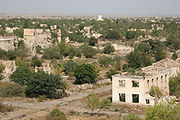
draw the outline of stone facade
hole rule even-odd
[[[6,51],[10,50],[14,50],[14,43],[15,39],[13,38],[0,38],[0,49],[2,49]]]
[[[49,29],[24,29],[24,39],[25,39],[24,41],[26,45],[30,50],[30,51],[35,52],[36,48],[37,45],[38,47],[38,45],[42,47],[43,48],[47,48],[51,46],[52,44],[51,37],[51,33]],[[61,40],[61,32],[62,31],[58,30],[58,42],[62,41]]]
[[[159,88],[163,93],[163,95],[168,96],[169,94],[169,78],[176,75],[180,71],[179,66],[179,64],[169,59],[164,59],[150,66],[143,68],[142,71],[147,75],[143,76],[130,76],[118,75],[114,75],[112,78],[112,101],[115,103],[129,103],[133,104],[153,105],[154,103],[155,98],[149,95],[149,93],[152,85],[153,86],[158,86]]]
[[[6,77],[4,78],[8,78],[16,69],[16,65],[14,59],[13,61],[9,60],[5,61],[6,60],[0,60],[0,64],[1,63],[5,66],[5,70],[3,71],[2,75]]]

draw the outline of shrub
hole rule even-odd
[[[46,118],[46,120],[67,120],[66,115],[62,112],[57,109],[54,109]]]
[[[112,69],[111,69],[107,72],[106,73],[107,77],[112,80],[112,75],[114,75],[118,73],[116,70]]]
[[[113,47],[111,43],[107,43],[104,48],[103,52],[106,54],[110,54],[110,53],[115,51],[114,45]]]
[[[150,95],[154,97],[157,97],[158,99],[162,97],[163,95],[159,88],[156,86],[152,86],[150,90]]]
[[[31,62],[31,66],[36,67],[37,66],[38,67],[42,66],[42,64],[41,60],[39,60],[36,56],[34,57],[33,57]]]
[[[100,57],[98,61],[101,67],[108,67],[110,63],[111,64],[112,63],[112,59],[110,57],[102,56],[104,57]]]
[[[180,97],[179,95],[180,95],[179,91],[180,85],[180,73],[178,73],[176,77],[174,77],[170,78],[169,85],[170,95],[175,95],[176,97]]]
[[[146,111],[145,120],[179,120],[180,116],[180,106],[176,104],[172,101],[167,101],[169,102],[163,102],[153,105],[155,106],[150,106]]]
[[[176,52],[175,51],[172,55],[172,59],[175,60],[179,57],[178,56]]]
[[[97,50],[88,45],[84,45],[80,48],[82,48],[83,55],[87,58],[92,58],[95,54],[96,56]]]
[[[0,65],[0,74],[4,71],[5,67],[1,62]]]
[[[12,83],[10,83],[6,85],[1,91],[1,96],[4,97],[25,97],[25,87],[22,86],[18,84]]]
[[[142,120],[139,116],[133,113],[131,113],[124,119],[127,120]]]
[[[47,97],[44,95],[40,95],[38,101],[38,102],[42,102],[47,100]]]
[[[97,39],[93,37],[91,37],[88,42],[90,44],[88,45],[94,46],[98,43]]]
[[[74,69],[77,65],[73,60],[71,60],[67,61],[64,65],[64,71],[66,75],[73,75]]]
[[[126,38],[128,39],[132,39],[136,36],[136,32],[132,31],[128,31],[127,33],[126,31]]]
[[[123,71],[126,72],[128,71],[128,65],[126,64],[124,64],[122,68]]]
[[[13,111],[13,107],[8,105],[3,105],[1,102],[0,105],[0,112],[2,113],[9,112]]]
[[[29,79],[26,84],[26,95],[29,97],[37,97],[41,95],[44,95],[49,98],[58,98],[60,97],[57,92],[58,89],[62,89],[65,90],[65,86],[64,85],[61,81],[61,77],[54,75],[51,74],[50,76],[49,74],[42,72],[38,72],[36,73],[32,73],[31,77]]]
[[[92,65],[88,64],[80,64],[82,65],[78,65],[74,70],[74,75],[76,78],[76,79],[75,83],[78,84],[91,83],[95,83],[96,81],[97,74],[95,69]]]
[[[32,74],[32,73],[27,66],[20,66],[15,70],[17,71],[13,72],[14,73],[10,75],[11,82],[12,81],[13,81],[21,85],[26,85],[27,82],[30,78]]]

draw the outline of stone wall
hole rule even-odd
[[[14,50],[14,43],[15,39],[13,38],[0,38],[0,49],[2,49],[6,51],[10,50]]]

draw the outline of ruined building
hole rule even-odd
[[[10,50],[14,50],[14,43],[15,39],[14,38],[10,38],[0,37],[0,49],[2,49],[6,51]]]
[[[153,65],[143,68],[142,67],[142,72],[146,73],[145,74],[145,76],[132,76],[118,75],[114,75],[112,78],[112,101],[115,103],[136,103],[147,105],[149,104],[152,105],[154,104],[155,98],[149,95],[149,93],[152,85],[153,86],[158,86],[159,88],[163,93],[163,95],[168,96],[169,94],[169,78],[176,75],[180,71],[179,66],[179,64],[167,58],[168,59],[165,59],[153,64]]]
[[[47,48],[51,46],[52,45],[51,34],[50,30],[48,29],[24,29],[24,39],[25,39],[24,41],[26,45],[30,50],[30,51],[35,52],[36,50],[36,48],[38,45],[42,47],[40,48]],[[61,40],[61,32],[62,31],[58,30],[58,42],[62,41]]]

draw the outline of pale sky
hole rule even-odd
[[[54,13],[63,14],[93,14],[122,15],[137,15],[141,14],[146,15],[175,15],[180,15],[180,0],[0,0],[0,13],[47,13],[56,14]]]

